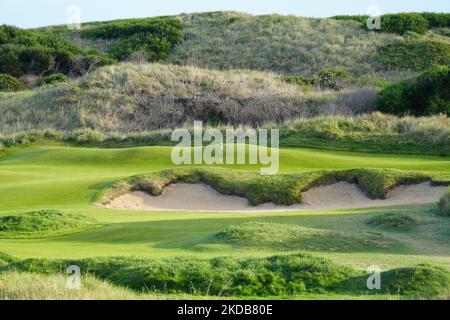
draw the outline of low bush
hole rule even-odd
[[[110,54],[117,59],[124,60],[136,52],[145,52],[151,61],[163,60],[167,59],[173,48],[183,41],[183,32],[180,20],[170,17],[157,17],[154,18],[122,20],[103,23],[85,29],[81,32],[82,37],[93,39],[112,39],[117,40],[110,49]]]
[[[10,92],[24,90],[25,86],[17,79],[7,74],[0,74],[0,92]]]
[[[408,69],[418,71],[422,71],[427,68],[431,67],[438,64],[443,65],[450,65],[450,44],[432,40],[407,40],[379,47],[377,54],[377,59],[385,68],[392,69]]]
[[[11,26],[4,25],[0,27],[0,73],[5,73],[15,77],[20,77],[24,75],[48,75],[56,73],[71,74],[73,70],[73,64],[75,59],[80,56],[89,59],[89,53],[78,47],[60,35],[49,31],[45,32],[37,30],[26,30]],[[104,55],[98,53],[99,57]]]
[[[429,24],[427,20],[421,14],[417,13],[400,13],[396,14],[386,14],[381,17],[381,31],[391,33],[404,34],[409,31],[421,34],[424,34],[429,28]]]
[[[417,116],[437,114],[441,113],[450,115],[450,68],[447,66],[435,66],[428,69],[420,76],[400,83],[396,83],[388,85],[380,92],[378,100],[378,111],[400,115],[407,114],[419,115]]]
[[[53,74],[46,77],[44,77],[38,80],[37,83],[38,86],[49,85],[53,85],[58,83],[67,81],[68,77],[63,74],[58,74]]]

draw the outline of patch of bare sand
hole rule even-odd
[[[153,197],[144,192],[132,192],[119,197],[103,207],[120,210],[149,211],[188,211],[217,212],[266,212],[289,211],[313,211],[343,209],[375,207],[408,204],[416,204],[437,202],[446,191],[448,187],[434,187],[429,182],[410,186],[401,186],[393,190],[387,200],[373,200],[368,198],[356,185],[345,182],[340,182],[335,184],[313,188],[303,194],[304,203],[291,206],[285,206],[269,203],[258,206],[252,206],[246,198],[224,195],[204,184],[175,184],[166,188],[161,196]]]

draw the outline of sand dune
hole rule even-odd
[[[313,188],[303,194],[304,203],[291,206],[285,206],[269,203],[255,207],[251,205],[246,198],[224,195],[204,184],[177,184],[167,187],[161,196],[154,197],[142,192],[131,192],[117,198],[104,207],[119,210],[152,211],[201,211],[224,212],[306,211],[361,208],[408,204],[415,204],[437,202],[444,193],[448,187],[435,187],[428,183],[406,186],[401,186],[393,190],[387,200],[373,200],[368,198],[356,185],[344,182],[340,182],[335,184]]]

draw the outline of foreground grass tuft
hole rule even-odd
[[[44,275],[32,273],[5,272],[0,274],[0,300],[130,300],[146,298],[152,298],[138,295],[132,291],[116,286],[112,285],[108,282],[99,280],[94,277],[87,275],[83,277],[80,290],[71,290],[66,287],[67,280],[67,276],[59,274],[51,275]]]

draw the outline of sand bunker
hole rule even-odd
[[[152,211],[181,211],[224,212],[266,212],[289,211],[310,211],[374,207],[407,204],[415,204],[437,202],[446,191],[448,187],[434,187],[429,182],[415,185],[397,187],[391,192],[389,198],[385,200],[370,200],[356,185],[344,182],[340,182],[335,184],[313,188],[303,194],[304,203],[291,206],[284,206],[271,203],[253,207],[246,198],[224,195],[204,184],[177,184],[167,187],[161,196],[154,197],[142,192],[133,192],[120,196],[104,207],[119,210]]]

